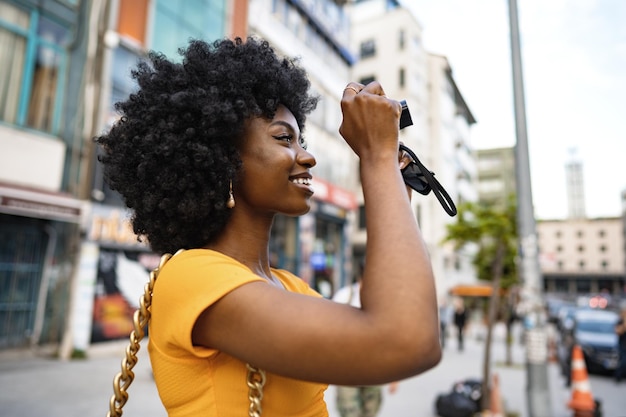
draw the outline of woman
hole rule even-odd
[[[305,72],[292,60],[279,58],[266,42],[249,38],[246,42],[223,40],[209,44],[193,40],[183,52],[183,64],[172,63],[159,54],[150,54],[150,64],[140,64],[133,73],[140,90],[116,107],[123,117],[108,133],[96,139],[105,152],[101,158],[110,187],[120,192],[133,214],[132,222],[135,233],[147,240],[154,251],[162,253],[186,250],[171,258],[161,270],[152,295],[149,352],[159,395],[170,416],[241,416],[249,406],[247,378],[251,378],[254,401],[260,401],[266,416],[326,416],[324,397],[325,384],[361,385],[387,383],[418,374],[436,365],[440,358],[437,310],[432,272],[428,255],[409,204],[398,163],[398,127],[401,104],[385,97],[382,87],[375,82],[365,86],[351,82],[343,93],[341,135],[360,158],[362,183],[367,213],[367,267],[364,271],[360,309],[326,300],[289,272],[270,268],[268,244],[275,214],[298,216],[310,210],[312,169],[317,161],[306,149],[303,133],[306,115],[314,109],[317,99],[311,96]],[[264,370],[267,382],[259,399],[260,375],[256,369]]]

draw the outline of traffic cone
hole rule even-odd
[[[492,377],[492,383],[490,397],[490,412],[492,417],[504,417],[504,412],[499,383],[499,379],[498,374],[494,373]]]
[[[592,416],[595,409],[595,403],[591,392],[591,388],[589,380],[582,350],[579,345],[574,345],[572,352],[571,373],[572,393],[572,397],[568,405],[569,408],[574,410],[574,417]]]

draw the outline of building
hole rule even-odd
[[[478,186],[479,200],[489,204],[499,204],[503,203],[512,195],[516,195],[515,161],[514,148],[510,147],[502,148],[480,149],[476,151],[478,175]]]
[[[359,58],[352,69],[353,79],[365,84],[373,80],[381,82],[387,96],[400,100],[405,98],[411,113],[413,125],[402,130],[400,140],[415,152],[425,166],[435,173],[436,177],[457,204],[463,201],[475,201],[477,197],[476,186],[477,174],[470,139],[470,129],[475,120],[452,75],[452,71],[446,58],[426,52],[422,40],[422,27],[410,11],[395,1],[370,0],[358,2],[348,6],[351,19],[351,49],[358,52]],[[433,194],[425,196],[415,193],[411,201],[430,253],[439,293],[444,294],[456,284],[475,282],[475,274],[471,265],[471,255],[464,250],[455,251],[452,245],[441,243],[446,233],[445,225],[455,220],[447,215]],[[355,257],[363,256],[366,238],[362,195],[358,194],[361,204],[358,227],[353,236]]]
[[[193,2],[173,2],[165,0],[0,0],[0,55],[4,64],[0,79],[0,237],[0,349],[42,344],[59,344],[61,358],[84,350],[91,342],[126,337],[132,325],[132,311],[157,257],[137,241],[128,223],[129,214],[117,195],[103,183],[92,140],[116,118],[112,104],[129,95],[135,87],[129,71],[150,50],[157,50],[175,59],[177,48],[186,44],[190,37],[213,39],[227,35],[245,37],[247,33],[247,1],[201,0]]]
[[[150,270],[158,265],[159,257],[144,243],[138,241],[129,222],[130,214],[117,193],[110,190],[103,180],[102,168],[96,161],[97,149],[91,148],[91,168],[88,209],[84,217],[80,256],[70,320],[71,338],[63,343],[61,356],[84,351],[91,343],[126,338],[133,328],[132,315],[136,309]],[[136,88],[129,71],[151,50],[157,51],[174,60],[180,59],[177,49],[187,45],[189,38],[201,38],[209,41],[227,36],[246,36],[247,2],[220,0],[201,0],[193,2],[173,2],[166,0],[110,0],[104,2],[99,17],[102,24],[93,28],[97,46],[91,65],[99,70],[93,80],[93,90],[99,92],[91,138],[107,129],[118,117],[114,109],[114,103],[127,98]]]
[[[566,176],[566,190],[567,196],[568,218],[573,219],[581,219],[586,218],[583,168],[582,162],[576,155],[575,150],[572,150],[570,157],[565,166]]]
[[[355,60],[348,47],[349,23],[343,7],[332,0],[251,0],[249,11],[249,25],[250,33],[266,39],[280,55],[300,58],[300,64],[307,70],[313,92],[321,98],[317,108],[307,119],[305,134],[308,138],[309,150],[316,158],[317,164],[312,171],[315,191],[311,212],[298,218],[276,217],[272,234],[271,251],[275,258],[276,266],[288,269],[296,273],[326,297],[330,297],[334,291],[352,278],[352,248],[350,244],[350,235],[355,223],[356,196],[353,191],[358,188],[358,162],[355,155],[338,133],[341,120],[340,102],[344,87],[350,80],[350,70]]]
[[[622,294],[626,283],[624,224],[622,217],[609,218],[553,220],[538,220],[537,225],[541,268],[544,279],[544,289],[546,293],[579,294],[596,293],[605,290],[613,294]]]
[[[58,343],[63,334],[79,233],[79,225],[83,212],[83,183],[85,127],[88,123],[90,103],[85,87],[87,76],[84,69],[90,53],[88,41],[89,23],[94,11],[90,2],[74,0],[0,0],[0,58],[2,65],[0,76],[0,232],[0,349],[19,348],[45,343]]]

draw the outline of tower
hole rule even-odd
[[[568,217],[571,219],[581,219],[586,218],[585,203],[583,176],[583,170],[582,161],[579,159],[576,148],[570,148],[569,153],[570,154],[565,166],[566,172],[566,189],[568,205]]]

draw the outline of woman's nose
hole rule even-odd
[[[310,168],[316,165],[316,160],[314,156],[304,148],[300,148],[298,152],[297,158],[297,162],[301,165],[305,166]]]

